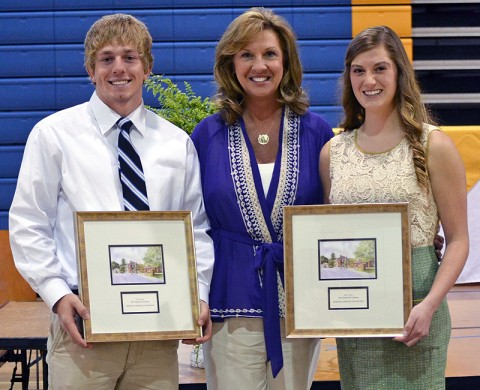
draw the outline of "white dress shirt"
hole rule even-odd
[[[121,117],[101,101],[95,93],[88,102],[57,112],[40,121],[31,131],[26,145],[15,194],[9,214],[9,229],[12,252],[18,270],[50,308],[62,297],[78,287],[74,224],[74,211],[123,211],[123,199],[118,170],[117,153],[118,130],[115,123]],[[127,117],[134,123],[131,139],[142,161],[151,211],[176,210],[192,210],[200,298],[208,303],[209,286],[213,267],[213,248],[211,240],[206,231],[209,227],[203,203],[199,165],[196,150],[188,135],[182,130],[145,108],[143,104]]]

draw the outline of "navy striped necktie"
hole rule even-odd
[[[119,173],[122,186],[124,205],[124,209],[128,211],[145,210],[149,210],[149,206],[142,164],[140,158],[135,150],[130,138],[130,131],[133,124],[128,118],[122,118],[116,123],[120,131],[118,141],[118,151]]]

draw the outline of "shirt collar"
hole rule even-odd
[[[89,102],[94,116],[100,128],[101,133],[105,135],[112,130],[116,129],[116,123],[121,117],[121,116],[104,103],[94,91]],[[143,100],[139,107],[127,116],[133,123],[136,130],[143,136],[145,136],[146,130],[146,113],[144,107]]]

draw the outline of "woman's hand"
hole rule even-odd
[[[394,338],[395,341],[401,342],[410,347],[415,345],[421,340],[429,335],[431,322],[436,309],[425,300],[413,307],[404,329],[404,336]]]

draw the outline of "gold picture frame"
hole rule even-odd
[[[284,207],[284,234],[286,313],[286,337],[393,337],[402,335],[404,326],[412,307],[410,228],[408,203],[383,203],[379,204],[289,206]]]
[[[90,342],[189,339],[200,337],[202,331],[197,322],[199,311],[198,287],[191,211],[154,211],[118,212],[76,212],[76,235],[80,298],[89,311],[91,319],[83,321],[85,341]]]

